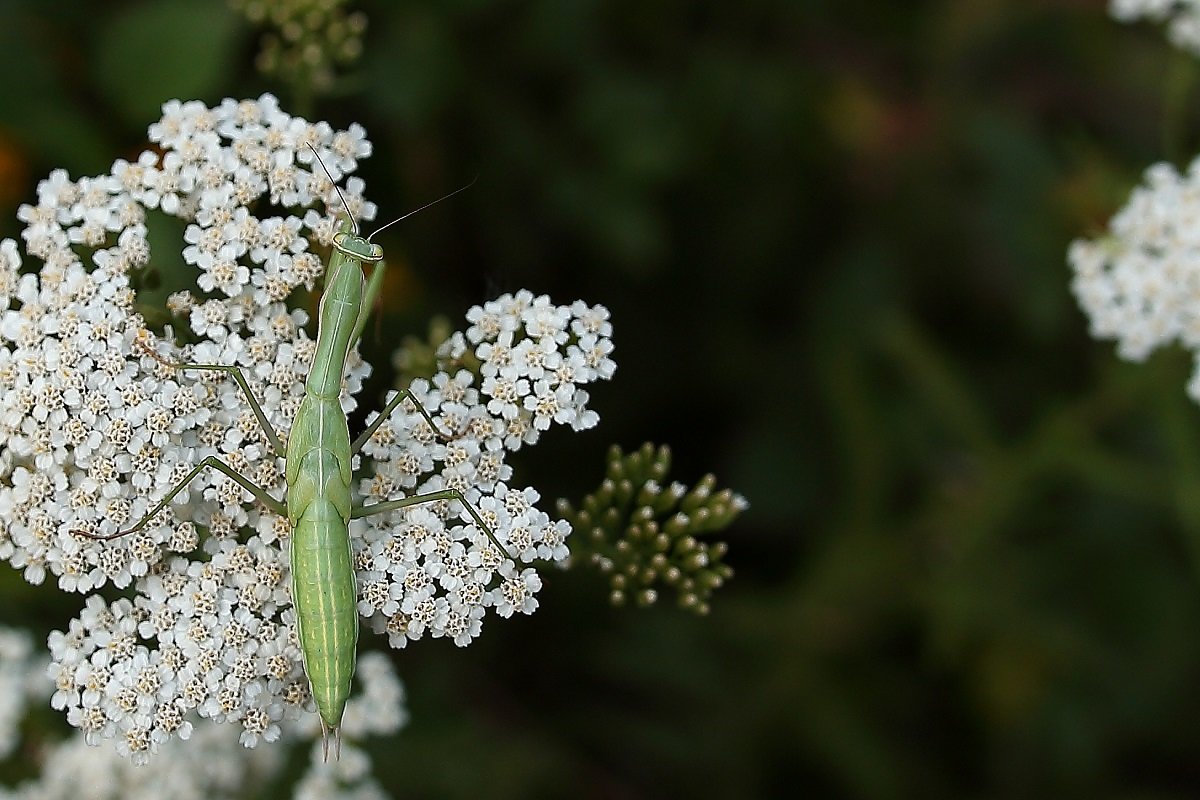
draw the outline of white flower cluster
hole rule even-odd
[[[1117,340],[1120,356],[1139,362],[1159,347],[1178,341],[1200,357],[1200,159],[1182,175],[1168,164],[1156,164],[1147,170],[1144,185],[1135,189],[1125,207],[1110,220],[1108,235],[1094,240],[1076,240],[1070,247],[1067,257],[1074,273],[1071,289],[1090,320],[1093,337]],[[1200,369],[1189,384],[1189,392],[1200,401]]]
[[[268,786],[288,781],[283,771],[291,767],[285,751],[278,748],[242,748],[236,727],[209,725],[198,727],[187,742],[177,739],[164,743],[162,757],[141,765],[120,756],[115,749],[89,747],[82,732],[60,743],[40,742],[28,751],[35,754],[39,777],[11,788],[0,786],[0,800],[77,800],[82,794],[92,800],[222,800],[248,796]],[[406,719],[403,703],[403,690],[388,658],[378,653],[365,653],[358,672],[360,693],[351,698],[344,721],[345,732],[356,738],[394,733]],[[366,752],[347,743],[337,764],[324,764],[320,746],[313,743],[308,767],[291,789],[294,800],[383,800],[388,796],[372,777],[371,764]],[[12,706],[44,695],[46,660],[35,658],[28,635],[0,628],[0,700],[6,713]],[[8,746],[0,751],[0,759],[9,756],[18,740],[18,725],[24,714],[0,713],[0,743]],[[290,741],[312,739],[318,724],[309,715],[284,725],[283,738]]]
[[[139,533],[104,542],[79,535],[123,531],[139,520],[201,460],[214,455],[278,499],[286,496],[282,454],[275,453],[236,383],[225,373],[176,370],[147,351],[178,361],[239,366],[273,427],[286,439],[315,349],[304,312],[286,306],[294,288],[315,286],[325,267],[314,249],[328,247],[342,201],[304,143],[312,143],[339,183],[371,149],[360,128],[340,131],[289,116],[267,94],[255,101],[225,101],[217,107],[171,101],[149,135],[162,151],[115,163],[110,175],[73,181],[59,171],[39,186],[39,203],[20,208],[27,254],[43,263],[37,271],[23,269],[16,242],[0,242],[0,555],[35,583],[52,574],[63,590],[88,593],[109,583],[132,591],[113,603],[91,596],[81,616],[52,638],[54,702],[90,739],[113,738],[139,761],[171,737],[188,738],[194,717],[239,723],[246,746],[280,736],[280,721],[311,705],[292,617],[288,553],[290,526],[226,475],[206,469]],[[464,350],[470,341],[485,364],[483,393],[472,388],[470,373],[441,374],[414,388],[439,428],[434,432],[411,405],[400,407],[363,450],[376,461],[361,484],[365,503],[451,488],[463,491],[507,552],[500,551],[457,502],[428,503],[359,519],[351,524],[362,613],[398,647],[427,633],[465,644],[477,635],[488,607],[503,616],[535,609],[539,577],[511,560],[564,559],[569,527],[536,509],[537,492],[513,486],[504,454],[534,440],[552,421],[586,429],[597,422],[580,385],[612,375],[607,311],[579,304],[562,308],[524,293],[472,311],[470,332],[453,338],[450,349]],[[184,261],[195,268],[195,288],[173,294],[168,307],[182,324],[160,336],[147,329],[137,299],[152,263],[145,217],[154,210],[186,220]],[[341,404],[349,411],[370,367],[352,352]],[[348,178],[343,191],[355,217],[373,217],[360,180]],[[256,217],[260,209],[288,210],[287,216]]]
[[[1200,0],[1110,0],[1110,12],[1113,17],[1122,22],[1132,22],[1143,18],[1159,23],[1167,22],[1168,26],[1168,38],[1176,46],[1200,56]]]
[[[467,317],[473,324],[466,333],[455,333],[439,350],[440,371],[431,381],[417,380],[409,389],[438,425],[442,437],[437,436],[414,408],[395,414],[378,429],[362,450],[375,461],[375,473],[361,482],[360,493],[369,503],[406,493],[456,489],[464,493],[513,558],[521,562],[565,560],[570,525],[534,507],[540,495],[532,488],[510,488],[512,469],[505,462],[505,453],[536,442],[541,432],[556,422],[581,431],[598,423],[598,415],[587,408],[588,394],[581,386],[613,375],[611,328],[606,308],[579,303],[556,307],[545,297],[522,291],[471,309]],[[430,505],[383,516],[354,539],[359,567],[360,613],[397,648],[427,632],[436,637],[447,636],[462,646],[479,634],[484,611],[490,607],[503,617],[534,611],[541,580],[533,569],[518,570],[479,530],[448,526],[442,510]],[[466,369],[449,372],[470,351],[480,362],[481,387],[474,388],[475,374]],[[434,467],[434,477],[421,480]]]

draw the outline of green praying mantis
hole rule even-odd
[[[256,400],[240,368],[229,365],[178,363],[165,359],[147,348],[148,355],[177,370],[227,372],[245,397],[276,455],[285,455],[286,498],[281,501],[213,455],[201,460],[140,520],[127,529],[106,535],[78,532],[91,539],[110,540],[135,533],[151,522],[203,469],[213,468],[233,480],[276,514],[286,515],[291,524],[291,589],[304,668],[321,721],[324,758],[328,761],[330,736],[335,739],[335,758],[340,757],[340,725],[353,677],[358,629],[357,593],[348,526],[350,521],[415,505],[439,501],[458,501],[502,553],[508,553],[459,489],[447,489],[364,505],[354,505],[351,489],[353,457],[404,400],[409,399],[437,435],[443,436],[432,418],[407,388],[394,395],[379,415],[352,443],[347,419],[339,403],[349,351],[358,340],[382,285],[383,248],[369,240],[382,230],[469,187],[471,183],[388,223],[363,239],[347,203],[313,145],[308,144],[348,211],[335,236],[319,308],[315,355],[305,381],[305,391],[285,445]],[[364,276],[363,264],[374,264],[369,280]]]

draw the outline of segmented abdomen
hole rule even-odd
[[[336,398],[323,398],[308,393],[300,405],[290,433],[287,453],[288,511],[293,530],[291,551],[292,593],[305,669],[320,716],[328,728],[338,727],[349,692],[354,669],[358,622],[356,589],[348,528],[351,509],[349,452],[350,448],[347,424]]]
[[[291,555],[293,600],[297,616],[297,626],[307,674],[320,715],[329,728],[336,728],[340,723],[354,671],[358,621],[355,580],[346,523],[331,503],[323,498],[311,502],[294,527]]]

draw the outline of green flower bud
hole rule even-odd
[[[631,585],[641,586],[632,597],[640,608],[656,603],[661,588],[670,587],[676,594],[679,607],[700,614],[708,613],[710,593],[732,576],[733,571],[722,561],[728,550],[726,542],[708,542],[702,537],[728,526],[748,506],[744,498],[727,489],[715,491],[715,477],[709,473],[690,489],[683,482],[665,482],[670,468],[670,449],[647,444],[628,455],[615,446],[608,453],[605,477],[596,491],[579,501],[580,512],[569,501],[559,501],[558,510],[578,530],[588,530],[590,535],[575,540],[574,550],[610,577],[610,600],[615,605],[626,604]]]

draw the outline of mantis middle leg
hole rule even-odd
[[[264,489],[251,481],[215,456],[208,456],[198,464],[153,507],[149,512],[130,528],[107,535],[99,535],[81,531],[74,532],[84,537],[102,541],[108,541],[132,534],[142,529],[156,516],[206,467],[211,467],[221,472],[244,488],[275,513],[286,517],[286,506],[274,498]]]

